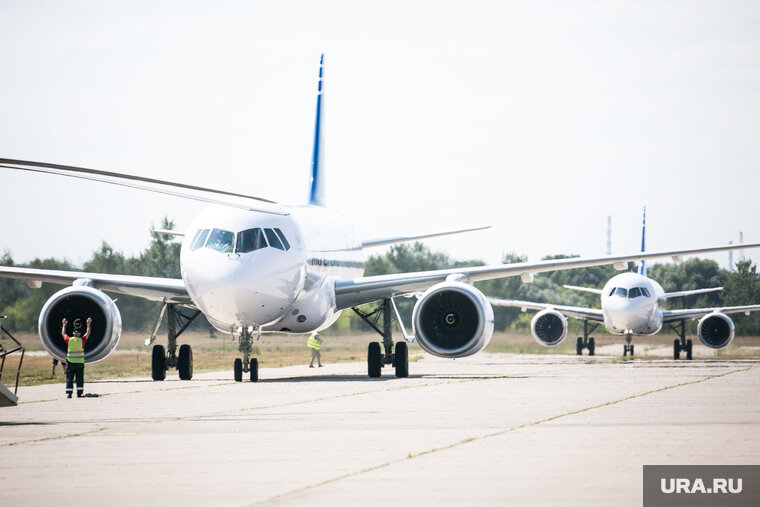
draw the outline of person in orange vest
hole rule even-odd
[[[320,348],[322,340],[316,331],[312,333],[307,342],[307,346],[311,351],[311,359],[309,365],[310,368],[314,368],[313,364],[315,357],[317,360],[319,368],[323,366],[321,363]]]
[[[84,349],[86,342],[90,335],[92,319],[88,317],[86,322],[87,326],[86,332],[82,336],[81,327],[81,320],[75,320],[74,325],[73,336],[66,335],[66,327],[68,322],[65,317],[62,321],[62,328],[61,333],[64,340],[67,344],[66,392],[68,399],[72,397],[74,379],[76,376],[77,392],[77,397],[83,397],[84,373]]]

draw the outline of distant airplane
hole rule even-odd
[[[600,295],[602,309],[597,309],[490,298],[491,303],[497,306],[514,307],[539,311],[531,321],[531,332],[536,341],[545,346],[555,346],[563,340],[567,333],[567,315],[582,320],[584,325],[583,337],[578,337],[576,343],[576,353],[581,356],[583,349],[588,349],[590,356],[595,354],[595,339],[589,336],[602,322],[610,333],[626,336],[623,355],[635,355],[631,336],[647,336],[657,334],[666,323],[678,332],[679,339],[674,340],[673,355],[675,360],[679,360],[681,352],[685,352],[687,359],[692,360],[692,339],[685,339],[685,321],[699,318],[697,333],[702,343],[711,348],[718,349],[726,347],[734,338],[734,326],[732,320],[725,314],[742,312],[747,313],[760,309],[760,305],[674,310],[664,310],[662,307],[666,299],[722,290],[722,287],[698,289],[666,293],[659,283],[647,277],[645,263],[642,259],[638,273],[628,272],[617,275],[610,279],[602,289],[572,286],[563,286],[570,289],[588,292]],[[642,230],[642,253],[645,249],[646,214],[645,208]]]
[[[512,276],[529,281],[534,273],[610,264],[625,268],[630,261],[662,257],[725,251],[738,247],[730,246],[608,257],[561,259],[530,263],[506,264],[364,277],[364,249],[463,231],[452,231],[416,236],[360,240],[349,221],[325,207],[324,177],[321,165],[322,138],[323,58],[320,65],[309,203],[302,205],[282,205],[260,197],[117,173],[47,163],[0,159],[0,167],[81,178],[199,200],[213,205],[200,213],[189,228],[183,239],[180,257],[182,279],[176,279],[8,267],[0,267],[0,277],[24,279],[30,287],[40,288],[42,282],[71,285],[51,296],[40,313],[38,327],[43,346],[52,356],[63,360],[67,351],[60,332],[62,319],[93,317],[92,332],[85,349],[85,362],[101,361],[115,348],[121,335],[122,319],[115,303],[103,290],[164,302],[155,329],[145,346],[152,344],[165,315],[168,329],[167,346],[153,345],[151,367],[153,380],[164,380],[168,368],[177,368],[181,380],[192,379],[193,357],[189,343],[178,346],[177,339],[201,312],[215,328],[236,338],[243,357],[233,361],[234,380],[241,381],[246,372],[252,381],[258,380],[258,360],[251,357],[253,341],[263,332],[306,333],[327,328],[335,322],[343,310],[353,309],[382,337],[382,342],[369,343],[367,360],[369,377],[380,377],[383,366],[393,365],[397,377],[408,377],[408,343],[416,339],[422,349],[435,356],[450,358],[467,357],[485,348],[493,333],[493,310],[486,297],[472,283],[477,281]],[[413,312],[412,335],[407,335],[396,309],[394,297],[420,293]],[[407,340],[394,344],[391,331],[394,313]],[[364,312],[359,306],[377,301],[381,304],[374,312]],[[740,245],[744,248],[760,247],[760,243]]]

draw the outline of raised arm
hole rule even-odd
[[[67,319],[65,318],[63,318],[62,323],[61,335],[66,342],[68,341],[67,338],[66,331]]]
[[[86,331],[83,337],[83,344],[89,337],[91,332],[91,328],[92,318],[88,318],[86,322],[87,326],[87,327]]]

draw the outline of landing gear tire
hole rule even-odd
[[[234,380],[237,382],[242,382],[242,361],[239,357],[234,360]]]
[[[630,354],[632,358],[634,355],[634,346],[632,343],[629,348]]]
[[[152,374],[152,379],[155,381],[161,381],[165,380],[166,374],[166,361],[165,348],[161,345],[154,345],[152,352],[151,370]]]
[[[691,339],[686,341],[686,359],[688,360],[692,360],[693,356],[692,355],[692,349],[693,343]]]
[[[583,347],[583,339],[580,337],[578,337],[576,343],[576,354],[578,355],[582,355]]]
[[[628,345],[624,345],[624,352],[623,356],[626,357],[628,352]]]
[[[395,346],[394,363],[396,376],[400,378],[404,378],[408,377],[408,346],[406,342],[398,342]]]
[[[371,378],[377,378],[381,376],[382,362],[382,356],[380,343],[376,342],[371,342],[368,347],[368,354],[367,358],[368,366],[368,376]]]
[[[592,336],[588,339],[588,343],[587,347],[589,351],[589,356],[594,356],[595,354],[595,340]]]
[[[191,380],[193,373],[193,358],[191,346],[188,344],[184,344],[180,346],[177,365],[180,380]]]
[[[258,380],[258,362],[256,358],[252,358],[249,363],[250,379],[251,382],[257,382]]]
[[[676,339],[673,346],[674,348],[674,360],[679,360],[680,358],[680,354],[681,350],[680,341]]]

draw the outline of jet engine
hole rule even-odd
[[[735,330],[733,322],[727,315],[718,312],[714,312],[701,318],[698,323],[697,329],[697,333],[702,343],[710,348],[719,349],[727,346],[733,339]]]
[[[484,295],[472,285],[457,281],[448,281],[432,286],[421,296],[414,307],[412,319],[416,338],[421,348],[427,352],[438,357],[453,358],[467,357],[481,351],[490,341],[494,328],[492,307]]]
[[[45,304],[40,314],[38,323],[39,333],[43,346],[53,357],[64,360],[67,353],[67,345],[61,334],[63,317],[68,320],[67,333],[71,337],[75,325],[80,323],[83,335],[86,330],[86,319],[92,317],[91,332],[85,346],[85,362],[94,362],[105,358],[116,346],[121,334],[122,324],[120,312],[112,299],[102,292],[94,288],[86,286],[72,286],[55,293]]]
[[[544,309],[535,315],[531,322],[531,332],[535,340],[540,344],[546,346],[554,346],[561,342],[565,337],[567,333],[567,320],[565,316],[555,310],[549,309]]]

